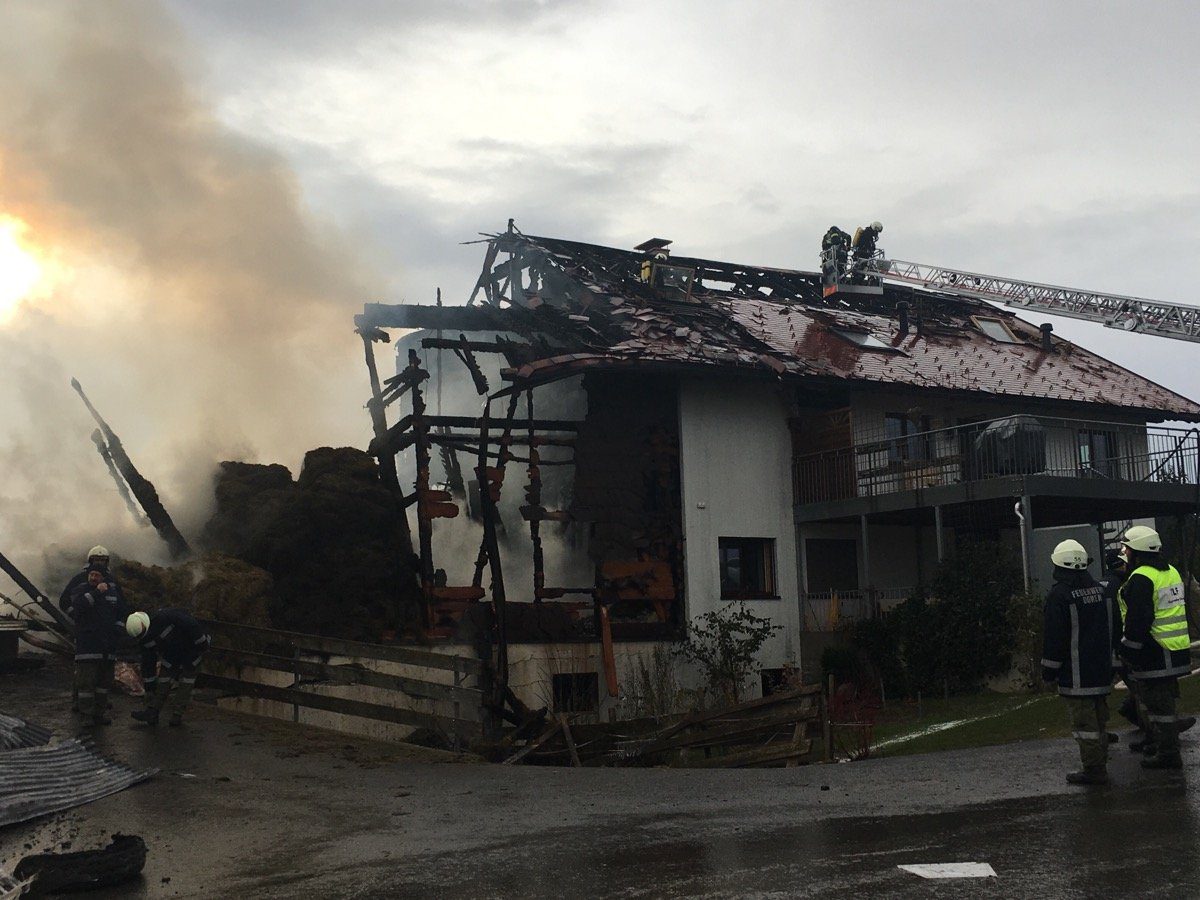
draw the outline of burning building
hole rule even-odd
[[[1085,529],[1096,547],[1105,522],[1144,516],[1181,515],[1195,507],[1198,444],[1195,430],[1153,423],[1200,421],[1199,405],[1006,312],[952,291],[890,286],[875,294],[824,297],[819,274],[673,256],[658,238],[630,251],[525,234],[511,227],[487,238],[483,269],[466,306],[367,304],[356,322],[365,344],[372,387],[373,456],[411,520],[407,534],[424,603],[421,626],[433,641],[473,644],[495,662],[495,693],[525,704],[604,714],[658,646],[670,647],[698,617],[733,601],[780,626],[759,659],[766,670],[808,668],[825,633],[848,618],[869,617],[918,589],[956,545],[983,535],[1023,547],[1027,579],[1038,579],[1037,549],[1058,527]],[[390,340],[386,329],[418,329],[400,340],[396,373],[379,376],[373,344]]]

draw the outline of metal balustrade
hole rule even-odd
[[[1200,436],[1197,429],[1018,415],[951,427],[864,440],[848,447],[797,456],[794,460],[794,495],[798,504],[879,496],[915,489],[979,481],[1009,476],[1037,475],[1133,482],[1196,484]]]

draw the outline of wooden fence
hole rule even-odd
[[[197,684],[230,694],[405,726],[431,729],[456,742],[477,738],[482,734],[485,667],[479,659],[438,653],[413,647],[367,643],[202,619],[213,638]],[[271,684],[270,672],[291,674],[290,685]],[[354,697],[353,687],[365,688],[370,700]],[[336,694],[327,693],[329,687],[342,689]],[[381,668],[401,669],[403,674]]]

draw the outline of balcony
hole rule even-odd
[[[1116,508],[1099,509],[1096,502],[1113,501],[1125,517],[1186,512],[1195,502],[1200,434],[1196,429],[1018,415],[941,429],[909,432],[906,422],[891,422],[891,433],[850,446],[796,457],[794,461],[794,489],[798,520],[807,521],[1007,497],[1052,496],[1080,500],[1071,516],[1088,512],[1090,517],[1038,523],[1042,525],[1113,519]],[[1095,507],[1095,516],[1083,508]]]

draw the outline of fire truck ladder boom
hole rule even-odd
[[[1200,307],[1127,296],[1108,294],[1006,278],[899,260],[878,259],[872,261],[872,268],[883,279],[973,296],[1013,307],[1033,310],[1100,323],[1110,328],[1196,342],[1200,342]]]

